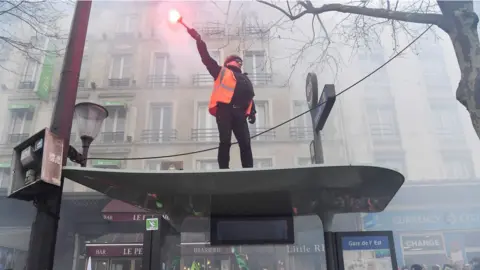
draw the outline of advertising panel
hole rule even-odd
[[[391,231],[379,231],[377,232],[353,232],[337,233],[336,235],[337,240],[339,268],[341,270],[398,270],[393,239],[393,235]]]

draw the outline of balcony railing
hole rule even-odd
[[[246,25],[248,26],[239,27],[237,31],[237,35],[247,37],[262,37],[268,35],[269,31],[269,28],[255,25]]]
[[[373,142],[376,143],[398,143],[400,140],[400,135],[397,130],[397,129],[393,128],[392,125],[370,125],[370,130]]]
[[[210,128],[206,129],[192,129],[192,133],[191,136],[192,140],[197,141],[219,141],[219,136],[218,129],[214,128]]]
[[[85,88],[85,79],[79,79],[78,88]]]
[[[272,81],[272,74],[268,73],[250,73],[252,74],[248,74],[249,79],[251,80],[252,84],[257,86],[266,85],[270,84]]]
[[[173,129],[161,129],[157,130],[143,130],[141,134],[141,141],[144,142],[154,143],[157,142],[166,142],[176,140],[177,136],[177,130]]]
[[[201,35],[205,37],[214,38],[221,38],[225,37],[226,32],[225,31],[225,27],[223,23],[217,22],[213,22],[215,23],[197,24],[193,25]]]
[[[108,86],[111,87],[129,87],[131,82],[130,78],[110,78],[108,82]]]
[[[8,144],[17,144],[29,138],[30,134],[26,133],[10,133],[12,134],[8,134],[7,141]]]
[[[445,143],[449,145],[453,143],[457,146],[460,144],[466,143],[466,141],[465,137],[463,133],[458,131],[446,129],[436,128],[435,133],[440,143],[444,144]]]
[[[303,126],[299,126],[297,127],[290,127],[289,134],[290,132],[290,138],[294,140],[312,140],[313,138],[313,130],[311,127]]]
[[[214,82],[214,81],[211,75],[209,74],[196,74],[194,75],[193,76],[193,85],[196,86],[212,86]]]
[[[35,87],[35,82],[33,81],[21,81],[19,84],[19,89],[34,89]]]
[[[175,85],[179,83],[179,79],[177,76],[173,75],[165,74],[167,75],[148,75],[147,78],[147,83],[149,88],[155,88],[170,87]]]
[[[252,139],[253,140],[275,140],[276,135],[275,130],[272,130],[267,132]],[[255,136],[255,135],[265,131],[270,128],[264,127],[250,127],[250,134],[251,136]]]
[[[101,139],[97,141],[100,143],[108,144],[109,143],[124,143],[125,141],[125,132],[121,131],[117,132],[104,132],[100,133],[99,139]],[[96,141],[95,139],[94,143]]]

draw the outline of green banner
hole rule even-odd
[[[35,90],[36,94],[40,99],[44,100],[48,100],[50,91],[52,86],[52,81],[54,69],[55,58],[54,47],[52,42],[47,39],[47,43],[45,47],[46,51],[41,68],[40,76],[36,85],[36,89]]]
[[[119,160],[93,160],[92,163],[93,166],[116,166],[120,167],[121,165],[121,161]]]
[[[14,104],[10,104],[8,105],[8,109],[12,110],[21,109],[29,109],[35,107],[31,104],[25,103],[18,103]]]
[[[11,162],[9,161],[3,161],[5,162],[0,162],[0,168],[10,168],[11,166]]]

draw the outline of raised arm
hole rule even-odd
[[[201,37],[195,29],[191,28],[187,30],[191,37],[196,40],[197,48],[201,58],[202,62],[206,67],[209,72],[214,79],[216,79],[220,73],[221,67],[210,55],[208,51],[207,47],[205,43],[201,38]]]

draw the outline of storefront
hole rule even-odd
[[[143,243],[131,244],[123,243],[125,244],[86,244],[86,254],[91,260],[92,270],[142,270]]]
[[[393,211],[374,214],[369,214],[364,217],[364,225],[366,230],[393,230],[395,239],[395,243],[398,262],[400,266],[418,263],[429,265],[452,263],[467,263],[474,257],[480,255],[480,206],[479,208],[440,210]]]

